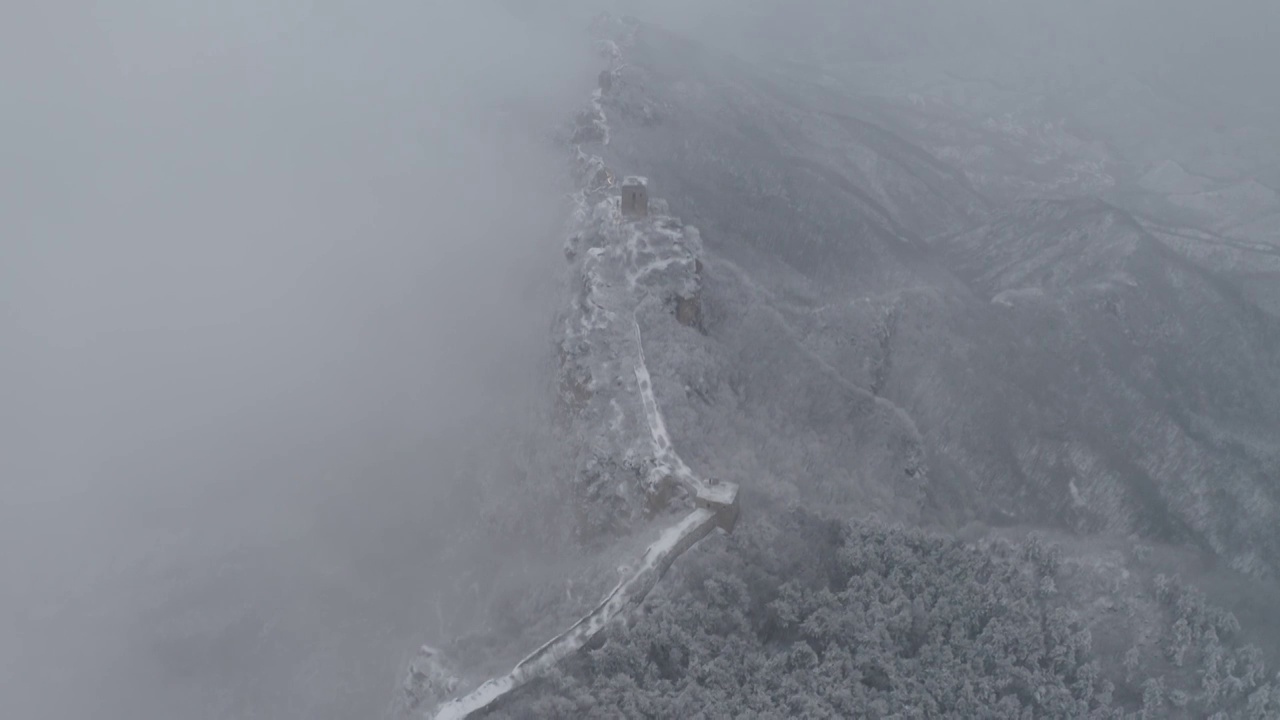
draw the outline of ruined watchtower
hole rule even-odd
[[[641,217],[648,215],[648,183],[646,178],[637,176],[629,176],[624,179],[621,188],[621,210],[624,216]]]

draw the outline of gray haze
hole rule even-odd
[[[469,558],[449,537],[476,524],[470,488],[485,447],[524,429],[523,409],[545,390],[539,369],[555,304],[564,203],[563,151],[545,143],[547,131],[580,108],[600,69],[581,30],[594,11],[621,3],[430,0],[318,6],[302,2],[134,2],[93,9],[31,3],[7,11],[0,27],[0,489],[0,714],[20,718],[355,717],[379,713],[393,690],[404,651],[443,632],[436,582]],[[1249,175],[1280,184],[1278,12],[1274,2],[1070,2],[999,0],[798,3],[773,0],[660,0],[628,11],[767,68],[798,67],[858,78],[865,62],[914,62],[1005,83],[1041,77],[1053,99],[1105,126],[1135,164],[1172,158],[1209,177]],[[1138,75],[1178,100],[1176,114],[1117,117],[1089,91],[1122,74]]]
[[[459,515],[440,503],[463,458],[459,449],[506,423],[530,388],[531,358],[545,351],[546,304],[560,221],[560,157],[501,114],[508,107],[544,124],[589,88],[584,44],[559,39],[556,26],[483,3],[404,2],[364,4],[129,2],[106,7],[28,4],[8,8],[0,36],[0,86],[4,87],[0,148],[0,362],[4,375],[0,420],[0,703],[5,717],[350,717],[388,699],[402,651],[412,646],[443,525]]]

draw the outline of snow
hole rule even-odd
[[[474,713],[483,710],[570,654],[579,650],[604,627],[632,606],[639,604],[678,555],[711,531],[716,524],[717,514],[705,508],[698,508],[687,515],[678,523],[665,529],[657,540],[647,547],[638,566],[629,572],[595,609],[564,632],[545,643],[521,661],[507,675],[489,680],[464,697],[443,704],[434,714],[434,720],[464,720]]]
[[[676,452],[657,402],[652,379],[645,361],[642,336],[638,323],[633,317],[633,325],[636,336],[637,356],[635,374],[650,431],[654,455],[660,468],[666,469],[698,499],[714,506],[727,507],[736,503],[737,485],[727,482],[708,483],[694,473]]]
[[[1206,189],[1208,183],[1207,179],[1190,174],[1175,161],[1167,160],[1146,173],[1139,181],[1138,185],[1147,190],[1154,192],[1177,194],[1188,194],[1200,192]]]
[[[1017,288],[1002,291],[992,297],[990,303],[1010,307],[1014,307],[1015,301],[1022,299],[1028,299],[1041,297],[1045,294],[1041,288],[1031,287],[1033,288]]]
[[[641,603],[676,558],[717,527],[730,528],[727,517],[736,516],[737,485],[727,482],[708,482],[697,476],[676,452],[656,398],[654,383],[645,361],[637,309],[653,295],[689,297],[697,292],[697,256],[701,246],[698,232],[659,212],[638,223],[625,222],[611,182],[599,186],[600,172],[613,176],[601,158],[575,147],[575,158],[584,187],[571,195],[573,229],[564,254],[577,264],[582,281],[562,323],[563,345],[572,354],[567,368],[583,371],[592,397],[603,392],[605,400],[583,412],[582,427],[590,431],[583,444],[595,453],[648,468],[646,480],[652,484],[673,476],[695,500],[695,507],[679,521],[661,531],[633,567],[620,568],[622,579],[590,613],[522,659],[508,674],[487,681],[468,694],[439,706],[435,720],[462,720],[486,708],[579,649],[617,617]],[[601,145],[608,145],[610,135],[599,89],[592,96],[588,120],[602,130]],[[627,364],[633,365],[637,393],[621,380]],[[649,186],[647,177],[625,176],[622,186]],[[666,207],[655,198],[651,208]]]
[[[483,684],[474,692],[464,697],[445,704],[435,714],[435,720],[464,720],[471,714],[488,706],[507,693],[514,689],[513,678],[509,675],[501,678],[490,680]]]
[[[568,323],[578,337],[599,339],[592,349],[598,363],[603,358],[617,359],[619,351],[631,350],[639,399],[647,429],[652,481],[672,475],[700,502],[678,522],[664,529],[656,541],[648,546],[636,567],[624,569],[622,581],[587,615],[520,661],[508,674],[485,682],[470,694],[441,705],[434,716],[436,720],[462,720],[487,707],[577,650],[619,616],[642,601],[678,556],[722,523],[722,514],[736,511],[737,485],[726,482],[708,483],[694,473],[677,454],[658,404],[651,375],[646,365],[636,307],[650,292],[643,281],[675,267],[691,274],[697,260],[690,247],[697,247],[697,236],[661,223],[632,226],[624,233],[615,198],[605,199],[588,213],[585,194],[574,214],[575,221],[599,223],[610,242],[587,249],[582,258],[584,302],[580,303],[581,315]],[[629,433],[623,397],[609,398],[609,419],[604,425],[610,435],[620,439]],[[618,315],[624,310],[630,317],[635,343],[623,343],[618,335]],[[619,454],[629,458],[633,451],[623,442],[605,444],[621,449]],[[590,373],[593,379],[607,377],[599,365]]]
[[[607,146],[610,142],[610,129],[607,116],[603,108],[601,101],[601,92],[598,90],[593,94],[592,105],[597,115],[596,123],[601,129],[603,136],[601,143]]]
[[[1085,507],[1086,503],[1076,483],[1074,478],[1069,481],[1068,486],[1073,505],[1076,507]]]
[[[715,505],[730,506],[736,503],[738,488],[735,483],[720,481],[713,484],[704,484],[699,490],[698,497]]]

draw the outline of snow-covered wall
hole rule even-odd
[[[572,296],[555,324],[560,349],[559,420],[579,451],[574,481],[580,532],[623,535],[644,519],[684,508],[684,512],[649,545],[634,566],[621,568],[622,578],[593,610],[515,665],[509,673],[488,680],[465,695],[428,710],[436,720],[461,720],[489,707],[585,645],[611,623],[639,605],[680,555],[717,528],[731,532],[738,515],[737,484],[698,476],[677,453],[660,408],[644,353],[642,316],[656,307],[667,311],[658,315],[691,327],[698,326],[702,246],[699,232],[667,214],[665,202],[650,196],[645,216],[623,215],[615,172],[589,148],[609,143],[609,127],[600,100],[610,84],[602,81],[587,109],[578,114],[570,137],[581,185],[575,196],[565,254],[571,264]],[[603,18],[593,25],[600,47],[612,66],[601,77],[617,73],[632,25]],[[430,683],[434,691],[453,689],[454,679],[427,660],[432,672],[418,672],[425,679],[439,675],[446,681]],[[407,692],[427,685],[407,683]],[[422,707],[431,706],[433,698],[424,697]]]

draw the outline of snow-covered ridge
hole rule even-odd
[[[695,497],[697,491],[689,482],[690,470],[672,461],[673,445],[660,421],[655,425],[656,402],[642,350],[641,327],[647,322],[674,320],[695,329],[700,325],[701,241],[698,231],[665,214],[665,202],[650,198],[648,214],[637,217],[623,215],[619,197],[608,186],[579,193],[578,224],[564,249],[573,264],[573,296],[559,321],[561,416],[569,436],[583,439],[576,469],[576,495],[581,499],[586,533],[622,533],[656,510],[653,501],[668,478]],[[582,161],[587,168],[603,167],[594,155]],[[601,177],[612,178],[611,172],[595,170]]]
[[[490,707],[516,689],[583,647],[606,627],[639,605],[678,557],[718,527],[729,532],[737,520],[737,484],[698,476],[677,453],[663,417],[643,348],[643,325],[655,316],[700,328],[701,239],[697,231],[667,214],[665,201],[650,197],[643,213],[624,214],[613,170],[587,147],[607,145],[610,133],[600,98],[621,66],[621,54],[634,32],[634,24],[601,19],[592,28],[604,37],[597,43],[612,66],[602,74],[588,109],[578,115],[572,135],[573,157],[579,177],[565,253],[572,266],[573,296],[556,322],[561,362],[559,383],[561,419],[569,436],[581,439],[574,485],[585,516],[600,518],[599,527],[623,532],[644,517],[652,517],[685,507],[685,513],[664,529],[633,566],[620,568],[622,579],[592,611],[520,661],[509,673],[486,681],[470,693],[439,705],[432,716],[438,720],[460,720]],[[598,529],[589,522],[584,533]]]

